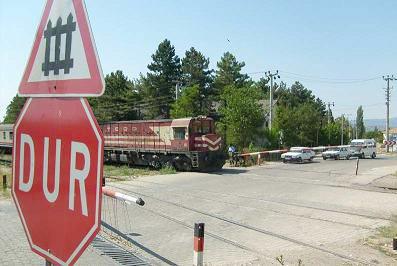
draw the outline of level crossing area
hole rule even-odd
[[[81,257],[80,266],[91,259],[99,264],[132,265],[127,263],[127,258],[136,258],[137,263],[159,265],[190,265],[194,257],[194,223],[205,223],[202,262],[215,265],[228,264],[276,265],[279,259],[291,265],[301,261],[306,265],[364,265],[378,262],[383,265],[394,265],[395,258],[382,252],[382,248],[392,253],[392,237],[385,241],[380,236],[380,228],[387,228],[395,223],[397,185],[392,176],[397,170],[396,164],[397,158],[393,156],[379,155],[377,159],[364,159],[360,161],[359,173],[355,174],[356,160],[324,160],[320,157],[304,164],[284,164],[280,162],[269,162],[259,166],[245,167],[231,167],[225,166],[223,170],[211,173],[191,173],[181,172],[176,174],[128,178],[106,178],[106,189],[119,193],[119,197],[103,194],[101,231]],[[15,222],[17,218],[9,200],[2,200],[2,206],[6,206],[8,223],[2,226],[2,231],[12,230],[23,236],[23,228]],[[28,249],[26,241],[12,239],[11,233],[4,241]],[[7,253],[17,261],[23,249],[16,248]],[[143,206],[137,204],[138,198],[145,202]],[[31,254],[32,261],[38,258]],[[380,240],[382,247],[376,245]]]

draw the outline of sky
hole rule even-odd
[[[95,0],[85,0],[104,75],[120,69],[131,79],[138,77],[140,73],[146,73],[148,64],[159,43],[167,37],[175,47],[176,53],[182,58],[186,50],[193,46],[211,60],[210,67],[216,69],[216,63],[227,50],[233,53],[238,60],[247,63],[242,72],[250,73],[254,81],[264,76],[263,72],[279,70],[281,80],[290,85],[297,80],[325,102],[334,102],[333,115],[347,114],[354,120],[358,105],[363,105],[365,118],[384,118],[386,110],[383,75],[397,74],[397,55],[396,51],[397,29],[397,1],[391,0],[376,1],[362,0],[343,1],[339,0],[320,1],[298,0],[281,1],[247,0],[243,1],[209,0],[194,1],[190,0],[119,0],[115,1]],[[0,0],[0,122],[3,118],[8,104],[17,91],[31,48],[45,1],[41,0],[18,1]],[[392,90],[391,103],[391,116],[397,116],[397,92]]]

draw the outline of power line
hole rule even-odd
[[[349,79],[343,78],[335,78],[323,77],[308,75],[300,74],[292,72],[284,71],[279,71],[282,73],[291,74],[289,75],[299,76],[304,78],[308,78],[320,80],[336,82],[364,82],[379,79],[381,79],[381,76],[377,76],[369,78],[347,78]]]
[[[350,110],[354,110],[358,107],[357,106],[353,106],[349,107],[351,106],[342,108],[334,109],[334,111]],[[384,105],[384,103],[377,103],[375,104],[365,105],[361,105],[361,106],[366,108],[375,107],[382,105]]]
[[[308,75],[291,72],[287,71],[279,70],[279,72],[284,74],[286,75],[282,75],[287,78],[294,79],[295,77],[293,76],[299,77],[302,79],[307,80],[311,80],[315,82],[323,83],[336,84],[344,84],[357,83],[361,83],[380,79],[383,77],[379,76],[375,76],[370,78],[358,78],[354,79],[336,78],[323,77]],[[253,72],[245,73],[248,75],[262,74],[266,74],[267,71],[255,71],[257,72]]]

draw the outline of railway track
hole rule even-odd
[[[12,166],[12,161],[11,160],[1,159],[0,160],[0,165],[11,166]]]
[[[332,224],[338,224],[351,227],[365,229],[372,229],[371,227],[342,222],[331,220],[324,218],[317,218],[306,215],[296,214],[284,211],[278,210],[258,208],[256,207],[230,202],[218,199],[214,197],[211,198],[198,196],[194,194],[189,194],[178,192],[173,191],[172,193],[174,194],[195,198],[205,201],[213,201],[242,208],[248,208],[257,210],[261,212],[267,211],[273,213],[286,215],[296,217],[312,220],[320,221],[325,222]],[[123,184],[123,186],[135,187],[141,189],[147,189],[152,190],[158,192],[154,189],[141,186],[129,184]],[[146,182],[144,181],[140,181],[136,180],[136,181],[141,182]]]
[[[289,206],[298,207],[309,209],[318,210],[327,212],[343,214],[360,217],[376,220],[391,221],[389,217],[376,216],[369,214],[358,213],[349,211],[330,209],[331,208],[322,208],[311,205],[305,204],[292,203],[287,201],[259,198],[242,195],[236,194],[222,193],[214,191],[201,189],[191,189],[196,192],[203,193],[201,192],[212,194],[218,196],[223,196],[236,197],[256,201],[267,202],[272,203]],[[145,181],[139,180],[134,180],[137,182],[147,183],[154,184],[165,187],[170,187],[171,186],[154,182]],[[180,193],[181,195],[185,195],[202,199],[207,199],[207,198],[185,193]],[[148,189],[147,187],[128,184],[123,183],[123,185],[132,186]],[[233,204],[241,207],[248,207],[252,208],[254,207],[237,204]],[[220,202],[227,203],[227,202],[220,201],[215,198],[211,198],[211,200]],[[327,220],[333,223],[339,223],[337,222]],[[172,188],[178,187],[174,185],[173,184]],[[287,212],[282,214],[288,214]],[[308,216],[302,216],[308,218]],[[349,225],[348,223],[344,225]]]
[[[240,228],[276,238],[298,245],[304,247],[319,251],[337,257],[346,261],[363,264],[367,264],[367,262],[356,258],[351,257],[335,251],[318,246],[313,245],[284,235],[244,223],[244,224],[232,219],[208,212],[204,211],[194,208],[178,203],[167,200],[161,199],[157,197],[143,193],[139,193],[135,191],[129,190],[116,185],[113,186],[125,192],[132,193],[139,195],[177,207],[183,209],[190,211],[213,218],[225,223],[231,224]],[[159,215],[159,212],[145,208],[145,210],[150,211],[156,213],[160,216],[166,217],[171,221],[175,220],[175,219],[164,214]],[[230,244],[236,241],[222,237],[219,240]],[[253,249],[249,247],[244,247],[246,248],[241,248],[246,250],[250,249],[254,253],[258,254],[258,252]],[[259,253],[263,256],[267,256],[262,253]]]

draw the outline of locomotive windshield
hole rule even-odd
[[[214,128],[213,121],[211,120],[199,119],[201,120],[195,120],[192,124],[192,133],[200,134],[204,135],[207,134],[214,133]]]

